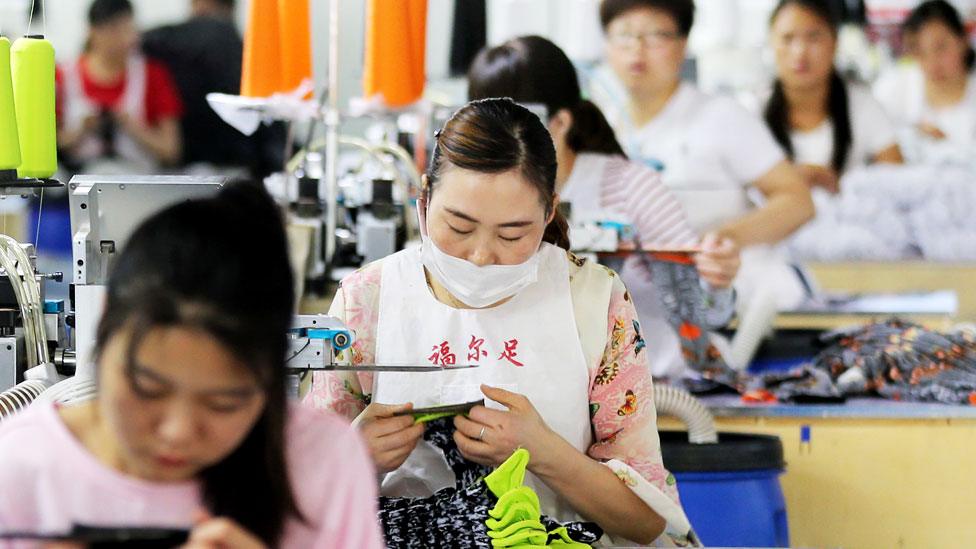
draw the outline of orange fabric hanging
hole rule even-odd
[[[419,100],[422,95],[426,78],[425,65],[427,0],[370,0],[367,8],[364,80],[364,94],[367,98],[381,94],[385,104],[392,107],[404,106]]]
[[[303,80],[312,76],[309,0],[251,0],[245,36],[241,86],[241,96],[266,97],[278,92],[289,92],[299,86]]]

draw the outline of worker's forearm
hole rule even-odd
[[[181,153],[181,145],[179,135],[162,128],[154,128],[142,125],[135,125],[129,129],[130,135],[142,146],[148,150],[158,161],[164,164],[174,164],[179,160]]]
[[[587,520],[597,523],[606,533],[644,544],[650,543],[664,532],[665,521],[624,484],[610,469],[580,452],[556,434],[543,456],[532,456],[528,468],[549,487],[566,500],[577,513]]]
[[[778,242],[790,235],[811,219],[815,212],[812,200],[808,193],[771,197],[765,205],[738,219],[726,225],[719,231],[722,236],[730,237],[738,243],[741,248],[758,244],[769,244]]]
[[[66,130],[59,129],[57,135],[57,141],[59,146],[63,149],[70,151],[78,146],[86,132],[84,129]]]

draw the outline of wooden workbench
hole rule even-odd
[[[885,263],[811,263],[806,265],[813,274],[819,289],[826,291],[866,293],[929,291],[948,289],[956,291],[959,301],[959,310],[955,320],[969,322],[976,321],[976,264],[951,264],[915,261]]]

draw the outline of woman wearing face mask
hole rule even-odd
[[[878,162],[901,163],[902,158],[893,127],[883,109],[867,90],[846,84],[833,66],[837,43],[837,25],[826,1],[820,0],[781,0],[770,18],[771,41],[776,55],[777,76],[772,93],[765,105],[764,117],[777,140],[800,167],[810,185],[835,193],[839,191],[839,178],[846,170]]]
[[[542,37],[527,35],[480,52],[468,71],[469,99],[509,97],[521,103],[537,103],[545,106],[548,114],[548,127],[553,137],[557,159],[556,190],[562,201],[571,203],[573,214],[596,209],[624,214],[634,224],[643,245],[667,249],[701,247],[702,251],[695,256],[696,265],[708,292],[706,300],[714,327],[725,324],[732,312],[733,300],[730,287],[739,267],[738,251],[733,240],[709,233],[700,242],[686,221],[683,209],[655,171],[639,163],[627,160],[608,123],[594,104],[582,98],[576,71],[572,63],[559,47]],[[686,368],[677,333],[669,324],[656,294],[660,289],[656,288],[645,265],[635,256],[625,262],[621,275],[634,296],[649,347],[657,351],[650,356],[653,376],[658,377],[680,377]]]
[[[903,26],[903,31],[910,45],[909,52],[919,64],[904,71],[904,78],[881,78],[874,88],[875,95],[893,118],[916,135],[927,140],[959,146],[968,151],[976,142],[976,84],[972,73],[976,60],[976,54],[969,42],[967,31],[961,16],[951,4],[943,0],[931,0],[922,3],[913,10]]]
[[[93,0],[88,15],[90,30],[85,52],[74,62],[60,68],[58,72],[58,144],[64,151],[67,160],[82,169],[99,173],[123,169],[126,173],[155,171],[161,166],[172,165],[180,161],[182,144],[179,123],[183,108],[177,89],[168,70],[157,62],[146,58],[138,52],[139,35],[135,25],[133,8],[130,0]]]
[[[376,518],[374,485],[355,481],[374,475],[360,437],[340,417],[286,404],[284,357],[292,314],[293,289],[282,222],[273,201],[260,187],[231,185],[214,198],[181,203],[153,216],[134,232],[113,268],[103,318],[97,332],[97,397],[84,403],[62,407],[40,402],[0,425],[0,532],[68,533],[73,524],[107,527],[159,527],[192,529],[188,547],[380,548],[384,546]],[[248,238],[241,238],[239,220],[248,219]],[[259,274],[244,276],[255,268],[255,250],[260,250]]]
[[[811,195],[799,171],[791,164],[763,122],[732,99],[708,95],[680,79],[688,38],[695,17],[693,0],[603,0],[599,11],[607,42],[607,63],[624,91],[623,108],[591,85],[591,97],[602,108],[629,158],[646,163],[661,172],[663,182],[673,190],[685,208],[693,229],[700,234],[712,231],[735,242],[743,250],[742,267],[735,284],[742,305],[749,303],[757,292],[767,289],[775,294],[778,307],[791,307],[802,301],[806,290],[780,250],[770,247],[788,236],[814,216]],[[752,190],[761,197],[758,205],[753,205]]]
[[[568,254],[567,224],[555,208],[556,157],[550,134],[535,114],[505,98],[469,102],[439,132],[418,205],[425,237],[421,248],[405,250],[367,267],[343,281],[330,310],[358,332],[350,360],[355,364],[460,364],[480,366],[467,372],[345,375],[332,373],[316,374],[306,403],[342,412],[357,421],[383,477],[382,495],[422,497],[454,484],[454,475],[439,450],[423,439],[424,425],[392,414],[445,401],[491,400],[454,419],[453,441],[467,461],[496,467],[521,446],[531,453],[527,483],[538,492],[543,513],[563,521],[586,517],[612,536],[648,544],[663,534],[681,539],[689,534],[672,479],[662,466],[647,354],[630,296],[614,272]]]

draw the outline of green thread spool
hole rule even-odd
[[[57,169],[55,102],[55,58],[52,44],[39,35],[22,37],[14,42],[11,51],[11,61],[15,107],[22,161],[18,171],[18,176],[44,179],[52,177]]]
[[[8,38],[0,36],[0,180],[16,178],[15,170],[21,165],[21,156],[13,96],[13,91],[11,75],[11,44]]]

